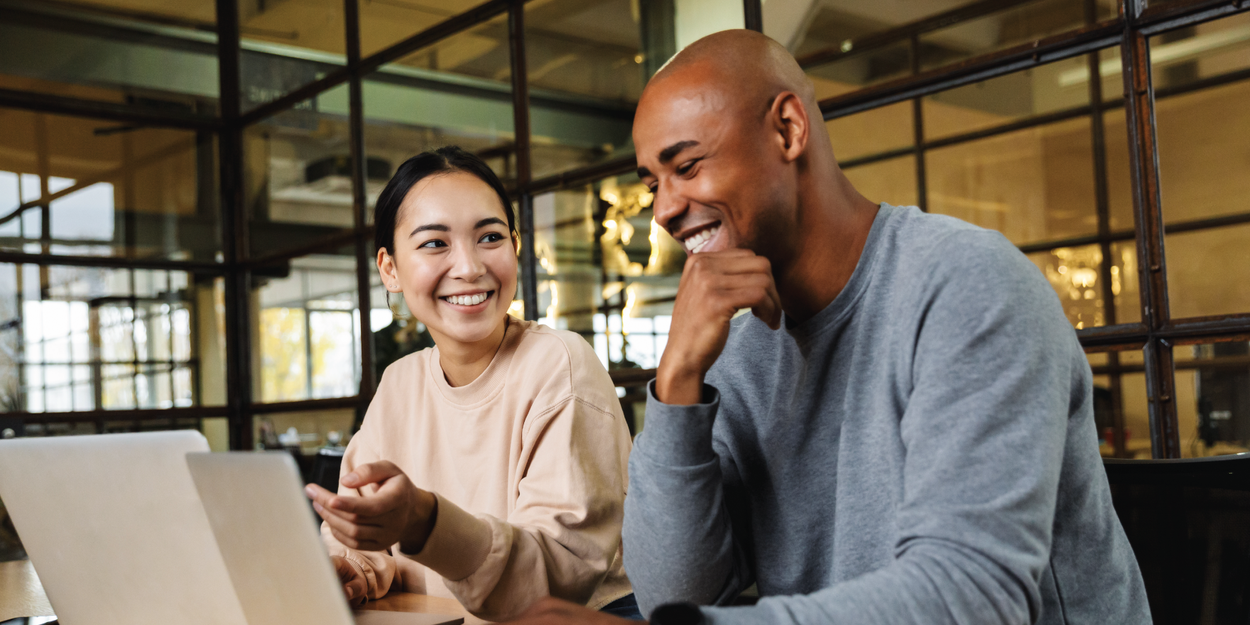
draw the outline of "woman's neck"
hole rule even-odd
[[[439,362],[449,386],[456,387],[464,386],[473,382],[487,369],[501,346],[509,324],[507,314],[503,320],[489,336],[479,341],[467,343],[434,336],[439,353]]]

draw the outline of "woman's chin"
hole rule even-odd
[[[489,319],[485,318],[471,321],[461,321],[445,325],[439,329],[446,340],[464,344],[475,344],[490,339],[504,320],[505,312],[497,315],[491,315]]]

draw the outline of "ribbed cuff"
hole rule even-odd
[[[438,500],[437,517],[435,524],[421,551],[416,554],[400,554],[431,569],[449,581],[458,581],[466,578],[481,566],[489,552],[491,545],[491,530],[489,524],[460,508],[440,495],[435,494]]]
[[[640,452],[651,461],[668,466],[692,466],[704,464],[715,459],[712,443],[712,429],[719,405],[719,392],[712,386],[703,384],[702,403],[691,405],[669,405],[658,400],[655,394],[655,379],[647,385],[647,401],[645,425],[636,445],[636,453]]]

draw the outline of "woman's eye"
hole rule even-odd
[[[484,242],[489,243],[496,242],[504,240],[504,238],[500,233],[486,233],[481,239],[480,242]]]
[[[418,249],[426,248],[430,248],[445,247],[446,245],[443,241],[435,239],[427,241],[418,246]]]

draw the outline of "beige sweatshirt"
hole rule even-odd
[[[370,600],[395,589],[456,599],[470,612],[486,620],[507,620],[547,594],[597,609],[632,592],[622,567],[620,538],[631,441],[613,384],[591,348],[579,335],[511,318],[504,341],[488,368],[468,386],[450,387],[441,369],[437,346],[407,356],[387,367],[359,432],[350,441],[343,460],[343,474],[364,463],[387,459],[400,467],[416,486],[433,492],[439,500],[434,530],[420,553],[403,554],[396,543],[388,553],[355,551],[336,541],[323,523],[322,532],[331,554],[344,556],[364,568]],[[357,490],[340,487],[340,493],[359,494]]]

